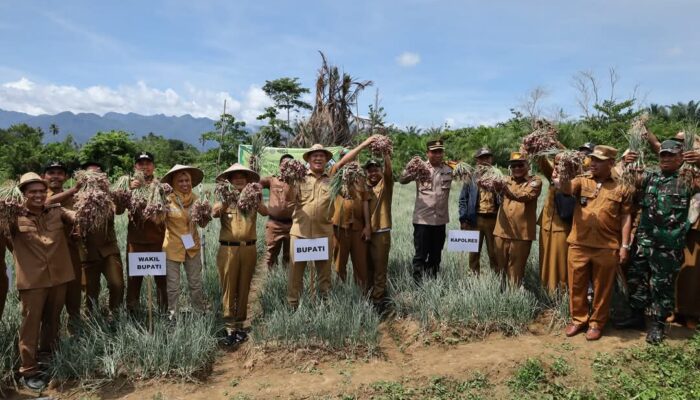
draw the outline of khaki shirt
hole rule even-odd
[[[333,234],[333,229],[331,217],[334,211],[329,187],[331,178],[329,174],[325,172],[318,178],[309,170],[304,182],[300,182],[291,189],[289,199],[294,209],[293,218],[293,223],[290,232],[291,235],[302,238],[310,238],[331,237]]]
[[[285,183],[276,177],[271,177],[269,180],[269,194],[268,211],[269,215],[272,219],[285,220],[291,220],[294,210],[287,200],[287,195],[290,189],[289,185]]]
[[[495,194],[493,192],[485,190],[478,188],[479,192],[479,203],[477,209],[477,214],[496,214],[497,210],[495,198]]]
[[[106,231],[97,231],[89,233],[83,240],[83,246],[80,247],[80,257],[82,262],[86,262],[97,261],[105,258],[110,255],[120,254],[118,243],[115,231],[114,218],[113,216],[109,222]]]
[[[554,186],[551,180],[554,168],[553,162],[544,157],[540,157],[538,161],[541,173],[549,180],[550,185],[544,205],[538,221],[538,223],[545,231],[554,232],[569,232],[572,225],[564,221],[560,218],[555,205],[555,196],[558,191]]]
[[[229,242],[243,242],[252,241],[257,239],[256,228],[257,212],[247,215],[243,215],[237,207],[232,207],[228,208],[224,211],[215,211],[221,210],[222,204],[218,202],[214,208],[214,215],[219,217],[221,221],[221,226],[219,240]]]
[[[365,224],[364,217],[364,203],[369,200],[368,191],[366,187],[366,182],[362,181],[354,184],[350,191],[350,195],[351,199],[345,199],[340,195],[336,196],[334,203],[335,210],[332,220],[334,226],[355,231],[359,231],[363,229]]]
[[[590,174],[575,177],[572,181],[563,183],[561,189],[565,193],[575,195],[579,200],[574,210],[572,230],[567,239],[567,243],[594,248],[619,249],[621,245],[622,219],[624,215],[631,214],[633,202],[634,191],[624,187],[615,179],[609,178],[599,186]]]
[[[72,226],[75,220],[75,212],[63,208],[58,204],[46,206],[42,212],[36,214],[29,211],[26,216],[19,217],[16,223],[10,229],[10,238],[13,250],[15,264],[16,284],[18,290],[46,288],[57,286],[71,281],[75,279],[66,237],[64,230],[66,226]]]
[[[80,252],[80,245],[79,238],[73,234],[73,226],[66,225],[64,231],[66,235],[67,241],[68,246],[72,248],[74,252]],[[61,207],[62,207],[68,210],[74,210],[74,206],[75,200],[74,196],[69,196],[60,203]],[[58,193],[48,189],[47,194],[47,199]],[[77,254],[79,253],[72,253]]]
[[[385,231],[392,229],[392,206],[394,182],[392,174],[385,171],[384,178],[368,191],[369,198],[370,223],[372,232]]]
[[[416,224],[440,226],[438,225],[446,225],[449,221],[449,208],[448,204],[450,191],[452,180],[452,169],[448,166],[443,164],[437,168],[430,165],[431,174],[432,178],[431,182],[420,184],[416,182],[416,190],[417,192],[413,216],[413,223]]]
[[[186,259],[186,255],[191,258],[197,255],[200,249],[200,240],[198,228],[191,223],[190,212],[191,207],[198,198],[196,194],[192,193],[192,203],[186,206],[181,207],[178,201],[176,200],[177,196],[174,192],[168,196],[168,212],[165,221],[166,231],[163,246],[167,259],[178,262],[184,262]],[[194,241],[194,246],[186,250],[181,237],[187,234],[191,234]]]
[[[131,244],[148,245],[153,245],[160,248],[163,244],[165,235],[165,225],[161,222],[157,223],[150,220],[143,221],[138,217],[133,215],[129,215],[129,220],[127,230],[127,242]]]
[[[499,237],[508,239],[532,241],[536,239],[536,222],[537,200],[540,194],[542,187],[542,183],[540,178],[536,176],[529,176],[521,182],[517,182],[513,177],[507,177],[507,189],[503,191],[503,201],[498,213],[494,235]]]

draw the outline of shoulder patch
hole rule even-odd
[[[541,181],[536,179],[530,182],[530,186],[535,187],[537,187],[541,185]]]

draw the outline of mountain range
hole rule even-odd
[[[61,141],[70,133],[76,142],[84,143],[98,131],[122,130],[131,133],[136,137],[146,135],[151,132],[168,138],[179,139],[198,146],[198,140],[201,133],[213,130],[215,121],[208,118],[195,118],[188,114],[180,116],[167,116],[162,114],[146,116],[134,113],[125,114],[110,112],[101,116],[97,114],[64,112],[54,115],[31,115],[19,112],[0,110],[0,128],[7,128],[12,125],[24,123],[34,127],[39,127],[45,132],[45,141]],[[60,132],[56,135],[52,135],[49,128],[51,124],[56,124]]]

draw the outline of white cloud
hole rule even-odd
[[[190,114],[196,117],[218,118],[222,110],[224,99],[227,103],[227,112],[249,123],[254,122],[257,116],[263,112],[264,108],[273,104],[260,87],[252,85],[237,99],[227,92],[209,90],[197,88],[190,84],[185,84],[185,89],[180,94],[170,87],[163,90],[149,86],[141,80],[134,85],[124,85],[114,88],[103,86],[92,86],[85,88],[79,88],[74,86],[36,83],[22,76],[18,81],[7,82],[0,85],[0,109],[22,112],[34,115],[43,114],[54,114],[65,111],[103,114],[109,112],[127,113],[131,112],[147,115],[157,114],[176,115]]]
[[[674,57],[682,55],[684,52],[683,48],[679,46],[672,46],[674,47],[667,48],[665,52],[667,56]]]
[[[417,65],[421,60],[420,55],[416,53],[410,52],[404,52],[396,58],[397,65],[404,67],[411,67]]]

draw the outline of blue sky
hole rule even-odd
[[[628,97],[637,85],[640,102],[665,104],[700,99],[700,31],[697,27],[700,0],[631,1],[449,1],[427,0],[341,2],[337,1],[26,1],[4,0],[0,6],[0,108],[33,113],[131,111],[146,114],[217,116],[226,97],[235,116],[250,121],[270,102],[259,89],[265,81],[285,76],[298,77],[306,87],[312,87],[320,60],[317,51],[322,49],[331,61],[358,78],[374,80],[389,120],[399,125],[436,126],[448,122],[453,126],[488,124],[508,117],[510,108],[518,107],[531,89],[540,86],[548,93],[541,103],[545,115],[561,107],[570,116],[581,115],[571,77],[579,71],[590,70],[600,78],[601,96],[608,97],[607,68],[615,67],[620,77],[614,94],[618,98]],[[360,112],[364,114],[375,96],[372,88],[360,98]]]

